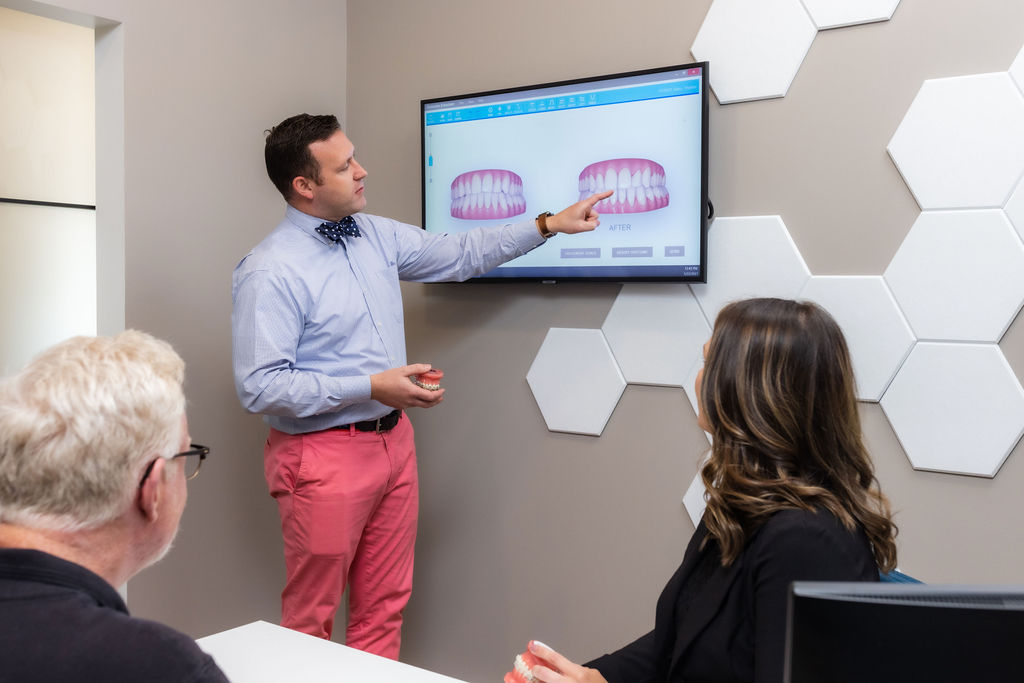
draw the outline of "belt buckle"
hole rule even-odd
[[[376,419],[375,424],[375,429],[374,431],[379,434],[382,430],[381,429],[381,423],[385,416],[384,417],[378,418]]]

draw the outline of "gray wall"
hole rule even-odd
[[[262,151],[264,130],[297,111],[345,111],[347,3],[336,0],[295,0],[254,4],[240,0],[198,1],[56,0],[67,12],[27,0],[0,0],[0,4],[83,24],[100,16],[97,51],[98,123],[98,221],[124,222],[124,323],[170,340],[186,360],[190,427],[194,440],[214,447],[200,477],[189,485],[190,499],[174,551],[162,562],[131,581],[129,606],[136,615],[163,620],[198,637],[259,619],[277,621],[284,572],[276,509],[263,484],[261,448],[266,433],[258,418],[243,414],[233,391],[230,364],[230,274],[236,262],[280,219],[283,204],[264,172]],[[115,259],[122,242],[114,229],[110,245],[99,256]],[[124,119],[114,135],[107,124],[123,112]],[[110,151],[123,144],[123,156]]]
[[[614,648],[652,627],[655,598],[676,566],[693,527],[679,502],[706,445],[682,390],[630,385],[600,438],[548,433],[524,378],[549,326],[600,328],[619,287],[604,285],[406,285],[409,359],[430,362],[445,370],[446,401],[434,410],[414,412],[422,483],[422,510],[415,590],[407,618],[405,659],[469,680],[497,680],[529,638],[538,638],[581,660]],[[885,150],[887,144],[924,79],[1007,70],[1024,43],[1024,3],[997,0],[963,3],[946,0],[903,0],[890,22],[820,32],[785,98],[711,107],[711,194],[718,216],[781,214],[814,275],[879,275],[887,265],[920,211]],[[510,5],[463,0],[423,3],[394,0],[349,0],[348,132],[368,173],[368,210],[419,223],[417,99],[692,61],[689,49],[711,0],[633,3],[526,0]],[[1024,582],[1023,446],[1019,445],[994,480],[913,471],[878,405],[863,404],[862,415],[880,479],[899,514],[901,568],[932,582]],[[1019,318],[1000,344],[1020,378],[1024,376],[1024,323]]]
[[[238,259],[275,224],[283,206],[262,170],[262,130],[295,111],[338,112],[368,172],[368,210],[416,223],[420,213],[417,111],[422,98],[683,62],[711,0],[640,2],[522,0],[514,4],[459,0],[293,0],[289,2],[60,0],[65,7],[119,21],[124,53],[124,193],[126,322],[171,340],[187,360],[192,435],[215,450],[194,483],[175,552],[130,583],[132,611],[202,636],[257,619],[276,620],[283,568],[276,510],[264,489],[261,450],[266,428],[239,409],[230,378],[230,271]],[[705,443],[682,390],[629,385],[601,438],[549,433],[523,378],[549,326],[599,328],[619,288],[603,285],[405,286],[410,360],[428,361],[445,370],[446,401],[431,411],[413,411],[420,454],[422,504],[415,590],[408,612],[403,660],[471,681],[498,680],[528,639],[538,637],[580,660],[613,648],[651,627],[655,597],[678,562],[692,528],[680,502]],[[1001,0],[903,0],[891,22],[826,32],[818,36],[785,99],[712,107],[712,195],[719,216],[781,214],[814,274],[880,274],[917,216],[917,207],[884,150],[923,79],[1006,70],[1024,42],[1024,3]],[[1019,446],[994,480],[913,472],[878,406],[865,404],[862,415],[881,481],[898,511],[902,568],[930,581],[1022,582],[1024,447]],[[1019,318],[1000,344],[1019,377],[1024,377],[1024,325]],[[0,0],[24,10],[25,0]]]

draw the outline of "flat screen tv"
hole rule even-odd
[[[595,192],[613,188],[615,194],[597,205],[601,224],[593,233],[555,236],[550,242],[475,279],[487,281],[650,281],[705,282],[708,217],[708,64],[702,62],[560,82],[421,100],[423,228],[434,233],[457,233],[481,225],[531,220],[543,211],[558,211]]]
[[[915,584],[796,582],[791,587],[789,607],[784,682],[789,683],[907,683],[914,680],[932,683],[999,683],[1024,680],[1024,659],[1020,653],[1024,637],[1024,586],[954,586]]]

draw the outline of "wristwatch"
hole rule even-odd
[[[549,230],[547,226],[547,218],[553,215],[550,211],[540,213],[536,218],[538,228],[542,236],[546,239],[553,237],[554,233]]]

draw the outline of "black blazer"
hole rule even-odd
[[[685,683],[738,682],[777,683],[782,682],[788,588],[794,580],[878,581],[878,574],[868,540],[861,529],[847,531],[831,513],[788,510],[775,513],[748,541],[741,555],[729,568],[721,568],[718,544],[711,538],[703,551],[699,548],[708,532],[702,520],[690,541],[681,565],[663,590],[657,604],[654,630],[614,653],[602,656],[586,665],[598,669],[610,683]],[[712,553],[716,566],[700,590],[690,597],[689,607],[676,610],[685,585],[703,553]]]

